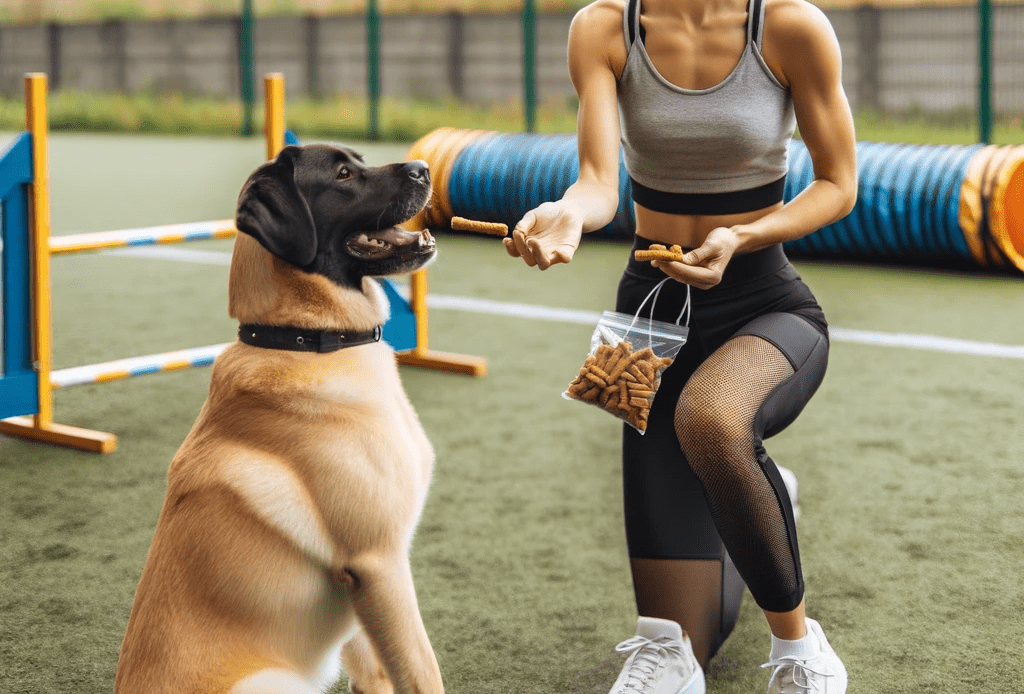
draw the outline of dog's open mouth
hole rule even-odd
[[[410,231],[395,227],[380,230],[360,232],[351,235],[345,243],[346,251],[354,257],[365,260],[379,260],[391,258],[402,260],[433,254],[436,249],[436,243],[428,230]]]

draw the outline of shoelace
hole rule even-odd
[[[761,665],[761,668],[775,667],[767,686],[769,693],[777,678],[780,688],[780,694],[811,694],[822,691],[815,686],[812,676],[817,675],[824,677],[832,677],[833,675],[813,668],[804,661],[788,657],[782,657]],[[789,670],[790,682],[786,682],[780,675]],[[791,683],[795,688],[791,689],[784,686]]]
[[[678,641],[663,637],[653,640],[640,636],[634,636],[618,644],[615,648],[616,652],[629,655],[637,654],[630,666],[623,688],[615,692],[615,694],[628,694],[632,692],[641,694],[647,689],[647,680],[656,670],[660,661],[660,652],[668,652],[684,658],[682,643]]]

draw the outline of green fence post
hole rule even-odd
[[[372,141],[381,140],[379,104],[381,91],[380,66],[380,29],[381,19],[376,0],[368,0],[366,14],[367,40],[367,70],[368,92],[368,138]]]
[[[523,45],[523,69],[524,91],[525,131],[532,133],[535,129],[536,123],[537,93],[536,74],[537,30],[537,18],[534,0],[525,0],[522,15]]]
[[[979,79],[978,102],[979,137],[980,142],[987,144],[991,142],[993,125],[992,96],[992,11],[991,0],[979,0],[978,10],[979,24]]]
[[[254,134],[253,112],[255,105],[254,41],[254,16],[252,0],[243,0],[242,11],[239,27],[239,59],[241,87],[241,93],[243,104],[243,135],[248,137]]]

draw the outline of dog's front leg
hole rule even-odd
[[[341,658],[343,667],[348,676],[348,685],[353,694],[394,694],[394,689],[383,665],[364,631],[360,630],[343,646]]]
[[[354,607],[366,638],[372,646],[371,654],[378,656],[397,694],[443,694],[444,689],[438,665],[419,612],[408,556],[402,554],[395,556],[379,557],[366,561],[355,562],[344,569]],[[358,648],[358,642],[352,647]]]

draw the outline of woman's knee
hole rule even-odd
[[[675,418],[675,431],[682,451],[695,470],[713,462],[725,463],[741,449],[749,449],[752,440],[751,423],[738,416],[736,412],[715,402],[713,398],[687,387],[683,391],[677,403]]]

